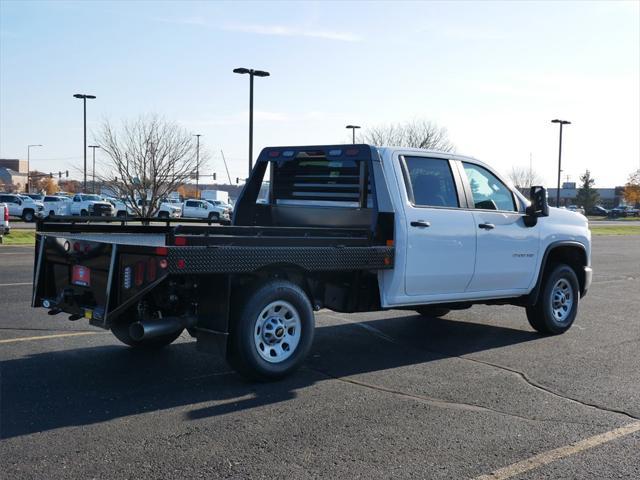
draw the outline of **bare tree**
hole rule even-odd
[[[378,146],[394,146],[409,147],[427,149],[449,152],[453,151],[455,147],[448,137],[447,129],[432,122],[424,120],[415,120],[409,122],[376,126],[364,129],[360,136],[360,140],[366,143]]]
[[[509,180],[514,184],[514,186],[522,191],[527,189],[535,185],[541,185],[543,181],[542,177],[534,170],[527,168],[523,167],[513,166],[511,170],[508,175]]]
[[[96,139],[107,159],[103,164],[99,180],[120,195],[136,215],[143,217],[153,217],[160,207],[160,200],[181,185],[188,179],[194,178],[196,169],[196,144],[189,132],[172,122],[166,121],[157,115],[141,116],[133,121],[125,121],[119,129],[114,128],[107,119],[102,124]],[[203,155],[200,155],[200,169],[203,165]],[[137,205],[139,199],[146,200]]]

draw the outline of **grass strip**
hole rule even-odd
[[[27,231],[23,230],[13,229],[9,235],[4,235],[2,245],[35,245],[35,231]]]

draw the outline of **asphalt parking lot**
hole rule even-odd
[[[352,315],[319,312],[313,352],[303,369],[287,380],[270,384],[248,384],[228,369],[223,360],[198,353],[187,334],[160,353],[136,352],[120,344],[110,333],[29,307],[33,248],[0,246],[0,464],[3,478],[441,478],[592,479],[640,477],[640,236],[599,237],[593,237],[594,282],[572,329],[562,336],[544,338],[533,332],[520,308],[479,306],[438,319],[425,319],[404,310]]]

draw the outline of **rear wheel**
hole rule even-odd
[[[89,215],[88,211],[83,209],[82,211],[81,209],[81,216],[87,216]]]
[[[274,380],[282,378],[299,368],[310,350],[313,341],[315,321],[311,303],[303,290],[292,282],[281,280],[274,280],[256,287],[248,296],[246,302],[234,316],[234,322],[229,342],[228,362],[242,375],[253,380]]]
[[[448,314],[451,310],[446,308],[431,306],[422,306],[415,309],[419,314],[423,316],[436,318],[444,316]]]
[[[578,280],[576,274],[572,268],[565,264],[557,265],[544,277],[537,303],[526,308],[526,312],[529,323],[536,331],[546,335],[552,335],[564,333],[571,327],[577,315],[580,293]]]
[[[217,212],[213,212],[209,214],[208,219],[211,220],[219,220],[219,213]]]

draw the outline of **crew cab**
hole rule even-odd
[[[77,194],[73,196],[70,211],[71,215],[90,216],[110,216],[113,214],[112,210],[112,206],[108,201],[104,200],[97,194]]]
[[[158,209],[153,216],[162,219],[170,219],[180,218],[182,210],[180,206],[174,205],[168,202],[160,201]],[[122,199],[108,198],[107,200],[111,203],[117,217],[136,216],[138,212],[130,205],[128,205],[126,200]],[[136,203],[140,210],[142,209],[143,205],[148,204],[148,201],[143,201],[142,199],[138,199]]]
[[[196,218],[214,220],[229,220],[230,218],[228,208],[206,200],[188,199],[184,201],[182,208],[182,217],[187,218]]]
[[[56,195],[46,195],[43,199],[44,210],[45,216],[52,216],[56,215],[61,216],[70,215],[71,205],[71,199],[67,197]]]
[[[0,203],[5,203],[9,209],[9,215],[12,217],[22,218],[25,222],[31,222],[44,216],[44,207],[42,203],[35,201],[29,197],[16,194],[0,194]]]
[[[591,282],[591,239],[585,216],[548,206],[544,187],[531,187],[531,203],[489,166],[473,158],[448,153],[406,148],[379,148],[367,145],[335,145],[304,147],[269,147],[262,151],[236,203],[232,225],[222,227],[195,223],[155,225],[99,223],[82,224],[63,219],[38,223],[32,306],[46,308],[50,314],[65,312],[74,320],[82,318],[97,326],[108,329],[122,342],[134,348],[167,346],[186,330],[196,339],[199,350],[221,353],[237,371],[253,379],[276,379],[292,373],[304,361],[314,338],[314,312],[323,308],[340,312],[358,312],[394,309],[414,311],[428,319],[476,304],[509,304],[524,307],[530,325],[543,335],[561,334],[570,328]],[[257,201],[267,172],[270,178],[268,194],[262,203]]]

